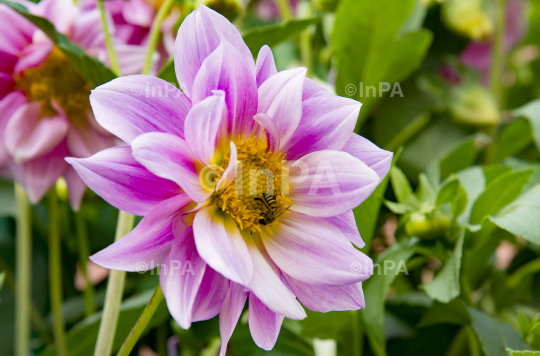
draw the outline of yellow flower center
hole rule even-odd
[[[266,141],[253,137],[247,138],[243,137],[238,140],[237,149],[237,174],[235,180],[225,188],[217,192],[214,198],[217,205],[234,219],[241,230],[246,229],[260,230],[261,226],[271,224],[291,205],[291,201],[287,195],[289,189],[287,175],[287,169],[282,165],[286,161],[283,154],[272,152],[268,149]],[[226,153],[218,171],[223,172],[228,166],[230,158],[230,153]],[[216,181],[220,178],[219,174]]]
[[[16,85],[16,89],[24,91],[29,100],[42,103],[42,109],[41,116],[44,117],[58,115],[52,104],[53,100],[61,107],[73,122],[84,122],[86,117],[86,112],[90,107],[89,97],[91,88],[86,82],[70,64],[60,49],[54,47],[50,54],[40,66],[26,70],[19,76],[15,77]]]

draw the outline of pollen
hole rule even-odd
[[[269,150],[266,141],[255,137],[246,138],[242,136],[237,141],[237,174],[234,182],[218,192],[216,198],[218,206],[235,220],[241,230],[245,229],[260,230],[261,225],[260,221],[268,213],[268,209],[261,200],[265,193],[275,198],[277,204],[276,211],[292,204],[288,196],[288,189],[287,170],[283,165],[286,161],[283,153],[276,153]],[[230,158],[230,152],[224,156],[220,171],[224,171],[228,166]]]
[[[86,118],[86,113],[90,106],[89,97],[91,88],[89,85],[70,64],[60,49],[55,46],[49,55],[42,64],[36,67],[25,70],[21,75],[15,77],[16,88],[23,91],[30,101],[38,102],[42,103],[41,117],[45,117],[58,115],[52,104],[53,100],[63,109],[73,123],[85,122]]]

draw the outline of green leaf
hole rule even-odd
[[[492,182],[478,198],[475,203],[472,209],[470,221],[471,224],[479,224],[484,217],[495,214],[518,197],[520,193],[534,171],[531,169],[514,172],[510,172],[502,175]]]
[[[534,139],[535,145],[540,152],[540,100],[535,100],[522,107],[517,109],[513,111],[513,115],[519,117],[521,116],[526,118],[529,122],[531,127],[532,135]]]
[[[431,326],[439,324],[451,324],[462,325],[470,323],[470,316],[465,305],[461,299],[458,298],[446,303],[435,302],[432,308],[428,309],[418,324],[419,328]]]
[[[66,340],[69,356],[89,356],[93,355],[94,350],[102,315],[101,312],[88,317],[72,328],[66,335]],[[148,290],[136,296],[126,299],[121,305],[118,323],[113,346],[113,351],[117,351],[120,347],[132,329],[153,294],[153,290]],[[165,302],[162,302],[156,311],[145,331],[145,334],[158,325],[162,324],[169,316]],[[50,346],[41,353],[40,356],[50,356],[57,355],[56,350],[54,346]]]
[[[530,323],[528,319],[523,313],[519,312],[518,315],[519,320],[520,330],[523,335],[525,335],[529,332],[530,328]]]
[[[451,207],[452,213],[454,218],[457,218],[465,209],[467,205],[467,193],[457,178],[453,178],[446,181],[437,194],[436,204],[437,208],[446,203],[451,203]]]
[[[456,175],[460,183],[465,190],[468,198],[467,204],[462,215],[459,217],[458,222],[462,225],[468,223],[472,208],[477,198],[481,195],[485,188],[485,177],[482,168],[477,166],[474,166],[459,172]]]
[[[496,321],[484,312],[471,307],[467,307],[471,318],[471,324],[478,337],[486,356],[506,356],[505,347],[502,336],[497,325]]]
[[[0,272],[0,290],[1,290],[4,284],[6,276],[6,272],[5,271],[1,271],[3,272]]]
[[[518,351],[507,348],[506,350],[508,354],[508,356],[536,356],[540,355],[540,351]]]
[[[406,204],[415,207],[419,206],[419,202],[414,194],[411,186],[407,178],[403,172],[397,166],[393,166],[390,171],[391,182],[393,190],[398,202],[402,204]]]
[[[440,173],[441,179],[447,178],[450,174],[455,173],[471,166],[475,161],[478,152],[475,147],[477,135],[465,139],[458,143],[447,153],[443,157],[440,161]]]
[[[245,31],[242,36],[246,44],[255,58],[262,46],[267,45],[271,47],[299,35],[304,30],[311,25],[317,24],[320,20],[320,18],[308,18],[310,19],[292,20],[285,21],[277,24],[266,26],[258,27]]]
[[[440,271],[431,282],[419,286],[433,299],[443,303],[448,303],[453,299],[460,295],[460,279],[461,261],[463,249],[464,235],[465,237],[464,231],[461,231],[457,241],[453,252],[451,252],[449,257]]]
[[[368,0],[342,0],[338,6],[336,13],[336,19],[331,41],[337,61],[337,71],[336,90],[339,95],[347,96],[352,84],[358,89],[362,82],[364,88],[375,86],[378,93],[380,90],[380,83],[386,82],[391,85],[408,77],[420,64],[426,54],[432,39],[432,35],[428,30],[422,29],[416,31],[417,26],[409,26],[411,22],[407,22],[414,10],[415,0],[403,0],[398,2],[391,0],[372,1]],[[382,97],[382,92],[378,95],[360,96],[360,90],[356,90],[352,97],[361,101],[363,105],[357,125],[361,125],[377,101]]]
[[[500,162],[508,157],[518,153],[532,143],[533,139],[531,130],[531,126],[528,120],[524,119],[519,119],[504,127],[499,136],[494,157],[494,162]]]
[[[427,177],[424,173],[421,173],[419,177],[419,185],[418,189],[417,194],[418,199],[422,202],[428,202],[434,205],[437,197],[437,195],[434,188],[432,186]]]
[[[116,77],[113,72],[96,59],[89,56],[82,50],[65,36],[55,30],[54,25],[48,20],[44,18],[30,14],[26,8],[20,4],[12,2],[8,0],[0,0],[0,2],[12,8],[27,19],[44,32],[63,53],[69,62],[86,81],[94,86],[98,86],[110,81]]]
[[[538,227],[538,217],[540,217],[540,183],[525,193],[496,215],[490,217],[490,220],[499,227],[517,236],[521,236],[531,242],[540,245],[540,230]]]
[[[362,310],[361,314],[366,328],[366,332],[372,348],[377,355],[385,355],[386,344],[384,332],[384,313],[385,297],[388,289],[400,270],[399,265],[407,262],[414,253],[416,248],[417,239],[412,239],[403,242],[394,244],[379,257],[376,262],[379,267],[379,274],[375,268],[374,275],[367,281],[364,291],[366,303],[369,307]],[[395,270],[388,271],[387,266],[394,266]]]
[[[157,75],[157,77],[166,81],[174,85],[178,88],[179,88],[179,86],[176,75],[174,63],[174,57],[170,57],[167,61],[163,66]]]

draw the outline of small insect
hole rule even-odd
[[[267,225],[273,222],[280,216],[288,210],[290,206],[279,208],[276,199],[275,195],[271,195],[266,193],[262,193],[262,198],[255,198],[256,201],[262,202],[265,206],[267,210],[258,221],[262,225]]]

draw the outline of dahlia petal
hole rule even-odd
[[[45,17],[54,24],[56,30],[64,34],[67,34],[71,27],[74,19],[79,11],[73,0],[42,0],[35,6],[35,10],[31,12],[38,16]]]
[[[103,135],[98,131],[91,128],[93,127],[77,127],[74,125],[70,125],[67,135],[67,141],[68,147],[72,155],[78,157],[89,157],[98,152],[111,147],[114,146],[115,140],[114,136],[110,135]]]
[[[167,132],[184,138],[184,120],[191,106],[189,99],[171,84],[158,78],[140,75],[132,75],[115,79],[94,89],[89,97],[96,119],[100,125],[116,136],[128,143],[143,133],[154,132]]]
[[[361,238],[356,223],[354,214],[352,210],[334,217],[324,218],[335,226],[355,245],[359,248],[364,248],[365,244]]]
[[[70,205],[73,211],[78,211],[81,205],[82,200],[86,189],[86,185],[76,172],[73,167],[68,166],[65,171],[64,176],[65,181],[66,180],[69,196]]]
[[[226,122],[227,116],[224,93],[223,91],[216,91],[215,94],[195,104],[188,114],[185,123],[186,141],[192,153],[201,161],[210,168],[212,164],[218,140],[226,138],[227,132]]]
[[[155,12],[152,6],[147,2],[143,0],[132,0],[125,3],[123,7],[122,13],[126,21],[131,24],[149,28],[152,24],[155,16]]]
[[[354,129],[360,110],[361,104],[354,100],[337,96],[317,96],[302,102],[302,117],[300,122],[289,141],[281,149],[287,153],[287,159],[297,159],[308,153],[323,150],[341,150],[349,138]]]
[[[94,255],[90,256],[90,260],[95,263],[109,269],[137,272],[141,272],[155,268],[165,260],[169,254],[171,243],[175,238],[171,231],[171,222],[174,216],[178,214],[180,210],[184,208],[191,203],[191,199],[185,194],[180,194],[159,204],[147,215],[142,220],[130,233]]]
[[[190,151],[186,141],[179,137],[171,134],[154,132],[142,135],[132,141],[133,157],[151,172],[159,177],[170,180],[176,183],[196,202],[202,202],[209,198],[213,191],[204,188],[200,182],[198,167],[202,166],[202,163],[196,159]]]
[[[187,329],[191,326],[191,318],[193,306],[207,267],[207,265],[202,258],[198,255],[193,238],[193,231],[190,226],[179,236],[175,238],[170,247],[170,252],[161,266],[160,273],[160,282],[167,304],[169,310],[174,319],[182,328]]]
[[[299,320],[306,317],[306,313],[298,301],[295,296],[283,282],[280,276],[280,270],[272,260],[266,251],[259,237],[254,238],[251,234],[243,234],[244,238],[247,243],[253,261],[254,271],[253,278],[248,288],[269,308],[275,312],[292,319]]]
[[[302,90],[306,72],[306,68],[298,68],[279,72],[267,80],[258,88],[258,106],[257,113],[265,113],[274,119],[279,133],[281,145],[284,145],[290,138],[298,126],[302,116]]]
[[[216,316],[220,311],[229,288],[229,280],[228,280],[209,266],[207,266],[196,297],[193,305],[191,318],[192,322],[211,319]]]
[[[0,6],[0,22],[2,25],[0,28],[0,38],[3,38],[0,42],[0,50],[14,55],[18,55],[20,51],[32,42],[33,33],[36,31],[36,27],[25,18],[20,15],[6,5],[2,4]]]
[[[266,138],[269,150],[273,152],[278,152],[280,145],[280,138],[279,133],[274,120],[266,114],[256,114],[254,120],[263,128]]]
[[[53,49],[54,45],[52,41],[48,40],[33,43],[25,47],[20,54],[20,58],[17,62],[14,68],[14,73],[19,74],[28,69],[37,67],[43,63],[47,58]]]
[[[257,111],[257,87],[251,70],[239,51],[235,47],[224,39],[219,46],[204,60],[194,80],[190,98],[194,104],[199,102],[212,95],[214,90],[222,90],[225,94],[225,100],[228,110],[228,129],[231,137],[236,137],[240,134],[244,134],[248,135],[251,131],[254,124],[253,117]]]
[[[12,116],[21,106],[28,102],[28,100],[22,91],[13,91],[0,100],[0,137],[3,140],[6,127]],[[8,151],[4,144],[0,144],[0,166],[4,165],[11,159]]]
[[[310,153],[290,165],[290,169],[293,173],[300,168],[300,174],[289,178],[294,188],[291,192],[290,197],[294,203],[290,209],[297,212],[314,216],[325,217],[330,217],[342,214],[356,207],[368,197],[380,182],[378,175],[364,163],[345,152],[324,150]]]
[[[302,97],[302,101],[305,101],[311,98],[319,96],[333,96],[328,90],[314,82],[314,81],[308,78],[305,78],[304,83]]]
[[[194,11],[186,17],[179,29],[175,45],[174,57],[175,69],[178,81],[182,90],[188,97],[192,97],[192,89],[195,78],[203,62],[220,44],[223,39],[230,43],[240,54],[242,61],[247,64],[250,73],[254,73],[255,67],[251,53],[245,44],[239,32],[225,17],[210,9],[204,5],[200,5],[197,11]]]
[[[0,70],[0,101],[2,97],[3,98],[14,89],[16,83],[15,82],[12,75],[7,73],[1,72]],[[0,58],[0,63],[2,60],[2,58]]]
[[[160,203],[180,193],[180,187],[172,181],[160,178],[151,173],[137,161],[133,158],[130,146],[119,146],[101,151],[89,158],[66,158],[86,184],[100,196],[113,206],[119,209],[135,215],[144,216]]]
[[[227,186],[232,183],[236,176],[238,163],[237,156],[237,151],[236,146],[232,140],[230,143],[230,153],[229,164],[227,168],[223,173],[220,179],[216,185],[216,189],[219,190]]]
[[[306,283],[316,285],[345,285],[359,282],[368,278],[372,274],[373,262],[369,257],[356,249],[339,229],[325,220],[292,212],[281,217],[279,226],[269,231],[263,231],[262,238],[266,250],[271,258],[282,271],[292,277]]]
[[[257,57],[256,66],[256,82],[258,88],[269,78],[274,75],[278,73],[272,52],[268,45],[264,45],[260,50]]]
[[[199,253],[204,260],[215,270],[227,278],[242,285],[247,286],[251,282],[253,274],[253,263],[251,259],[249,251],[233,219],[214,206],[210,206],[202,209],[196,214],[193,222],[196,246]]]
[[[63,114],[53,117],[40,118],[40,113],[42,106],[40,102],[30,102],[20,107],[12,116],[5,129],[4,137],[6,147],[17,163],[21,163],[43,155],[49,152],[63,140],[67,133],[69,126],[69,122]]]
[[[393,156],[393,152],[386,151],[381,149],[365,138],[359,135],[352,133],[342,150],[357,158],[363,162],[376,172],[381,180],[386,176],[390,169]]]
[[[313,311],[326,313],[332,311],[358,310],[365,307],[365,302],[362,287],[362,282],[355,283],[343,286],[318,286],[307,284],[284,274],[284,277],[288,285],[303,305]]]
[[[248,318],[250,331],[254,341],[259,347],[265,350],[271,350],[274,346],[277,340],[284,317],[284,316],[276,313],[271,310],[252,293],[250,293],[249,300],[249,309]]]
[[[245,290],[245,287],[231,281],[227,294],[223,302],[219,318],[221,341],[221,345],[220,356],[225,356],[228,342],[239,319],[242,313],[248,294]]]
[[[115,45],[115,51],[117,56],[120,72],[124,75],[133,75],[141,72],[143,68],[143,64],[145,60],[147,54],[147,50],[146,46],[123,44],[120,43]],[[173,96],[178,95],[177,91]],[[171,89],[167,86],[167,90]],[[156,61],[158,58],[156,55]],[[155,63],[154,59],[152,63]],[[131,1],[127,2],[130,3]]]

